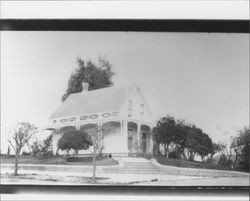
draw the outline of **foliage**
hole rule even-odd
[[[209,158],[209,162],[210,161],[212,160],[214,155],[219,152],[221,152],[222,149],[219,143],[212,143],[211,150]]]
[[[223,167],[231,167],[231,163],[232,163],[230,159],[229,160],[225,154],[222,154],[219,159],[218,164],[219,165]]]
[[[18,123],[14,129],[13,127],[12,135],[10,139],[8,141],[13,149],[15,153],[15,166],[14,175],[17,175],[18,173],[18,158],[22,149],[24,146],[24,145],[28,143],[28,142],[34,134],[36,130],[36,127],[33,125],[27,122],[21,122],[23,123]]]
[[[239,130],[237,135],[236,136],[232,138],[232,141],[230,147],[233,151],[235,155],[235,158],[233,166],[234,166],[235,168],[238,163],[238,168],[249,171],[249,155],[250,137],[250,127],[246,127],[241,130]]]
[[[45,139],[40,147],[40,156],[45,157],[52,156],[53,154],[52,147],[52,143],[53,135],[51,134],[50,136]]]
[[[52,134],[49,136],[41,143],[38,141],[37,140],[33,142],[34,143],[30,146],[31,150],[33,156],[37,156],[46,157],[51,156],[53,155],[52,146],[52,142],[53,136]]]
[[[175,149],[169,153],[169,158],[180,159],[181,157],[181,156],[180,152],[176,149]]]
[[[210,137],[199,128],[193,124],[189,124],[182,120],[175,120],[174,117],[167,116],[161,118],[157,123],[156,127],[153,129],[154,137],[157,143],[162,144],[164,148],[165,157],[168,157],[169,153],[174,150],[178,150],[179,154],[180,152],[184,158],[190,160],[194,160],[194,156],[197,154],[200,155],[203,160],[207,156],[213,152],[212,145],[212,141]]]
[[[92,145],[92,142],[89,136],[81,130],[71,129],[67,129],[63,134],[62,138],[59,139],[58,143],[58,147],[62,150],[68,150],[72,149],[75,150],[76,154],[78,154],[78,151],[84,149],[86,150],[87,149]]]
[[[22,154],[24,156],[30,156],[30,152],[23,151]]]
[[[113,85],[112,78],[114,74],[112,70],[112,66],[107,59],[100,57],[99,57],[97,65],[90,60],[85,61],[79,58],[77,58],[77,64],[78,66],[76,70],[72,73],[68,82],[68,87],[65,93],[62,97],[62,101],[65,101],[70,94],[74,93],[81,92],[82,88],[82,82],[87,82],[89,85],[89,90],[93,90],[111,86]]]
[[[36,142],[35,140],[31,146],[32,154],[35,156],[39,154],[40,152],[40,146],[41,146],[39,142],[36,140]]]
[[[168,157],[169,153],[171,149],[171,145],[173,145],[174,138],[176,135],[176,123],[174,117],[168,116],[164,117],[162,117],[157,123],[156,127],[153,130],[154,136],[156,141],[164,146],[164,151],[165,157],[169,158]]]

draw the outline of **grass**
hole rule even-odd
[[[19,156],[19,164],[40,164],[59,165],[89,165],[87,166],[93,165],[91,157],[86,157],[85,161],[83,158],[80,162],[68,162],[61,156],[43,157],[23,156]],[[96,160],[96,165],[99,166],[106,166],[117,165],[118,163],[117,161],[113,159],[109,159],[105,157],[97,157]],[[16,157],[12,156],[1,155],[0,160],[1,164],[14,164],[15,162],[15,158]]]
[[[159,163],[163,165],[166,165],[180,167],[190,168],[207,169],[211,169],[228,170],[235,170],[229,167],[223,167],[219,165],[212,163],[205,162],[193,161],[189,161],[182,159],[164,158],[166,157],[160,156],[156,156],[155,158],[158,162]]]

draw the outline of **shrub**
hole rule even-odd
[[[218,164],[219,165],[222,167],[231,167],[232,161],[227,159],[226,155],[222,154],[219,159]]]
[[[30,156],[31,154],[31,153],[24,151],[22,153],[23,156]]]
[[[181,157],[180,151],[179,153],[177,150],[175,150],[169,153],[169,158],[180,159]]]
[[[93,161],[93,157],[91,156],[80,157],[76,156],[69,156],[64,159],[68,162],[86,162],[88,163]],[[108,158],[108,156],[106,155],[97,155],[96,158],[97,162],[98,160],[102,160]]]

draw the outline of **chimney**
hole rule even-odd
[[[82,92],[90,90],[89,89],[89,84],[86,82],[82,82]]]

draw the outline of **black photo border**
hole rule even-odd
[[[186,33],[190,32],[205,33],[241,33],[245,34],[250,32],[249,20],[194,20],[190,19],[176,20],[170,20],[164,19],[160,20],[156,19],[137,19],[133,20],[121,19],[0,19],[0,31],[109,31],[142,32],[181,32]],[[219,197],[222,196],[249,196],[249,186],[144,186],[110,185],[45,185],[10,185],[0,184],[0,194],[31,193],[39,193],[43,192],[48,193],[72,194],[105,195],[145,195],[154,196],[165,195],[170,196],[174,195],[201,196],[208,196],[215,195]]]

